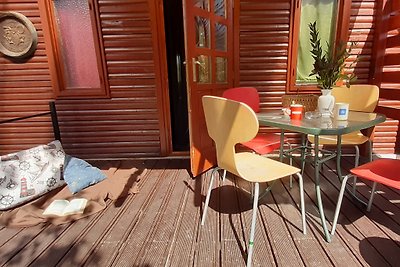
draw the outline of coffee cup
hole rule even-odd
[[[291,104],[290,107],[290,116],[291,120],[302,120],[303,116],[303,113],[304,109],[303,105],[299,104]]]
[[[334,112],[333,116],[335,120],[341,120],[341,121],[349,119],[348,118],[349,108],[349,104],[347,103],[336,103],[335,105]]]

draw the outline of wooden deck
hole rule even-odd
[[[139,169],[148,169],[139,182],[140,192],[109,204],[105,210],[90,217],[60,226],[44,225],[20,229],[4,228],[0,230],[0,266],[208,266],[244,266],[251,219],[251,205],[248,194],[237,188],[235,179],[226,180],[225,186],[213,191],[205,225],[199,225],[209,177],[191,178],[187,172],[188,162],[185,158],[184,159],[154,160],[113,162],[121,170],[135,166]],[[400,193],[380,186],[371,213],[367,212],[352,200],[349,196],[345,196],[337,232],[331,243],[325,243],[316,206],[314,185],[311,177],[312,167],[308,165],[305,174],[307,236],[301,233],[298,184],[294,183],[293,189],[289,189],[287,178],[275,184],[271,193],[262,200],[259,209],[255,239],[253,266],[400,266]],[[339,182],[331,168],[334,162],[322,169],[322,182],[323,198],[328,221],[332,220],[334,207],[338,193]],[[362,196],[368,194],[369,186],[361,186],[359,190]],[[343,166],[348,169],[351,163],[345,159]],[[100,168],[102,162],[94,162]]]

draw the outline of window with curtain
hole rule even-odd
[[[88,98],[104,97],[109,95],[105,83],[105,69],[100,40],[97,29],[97,21],[98,19],[93,7],[95,3],[91,0],[41,0],[50,11],[51,19],[52,22],[50,26],[53,38],[52,42],[55,61],[55,67],[57,75],[57,86],[56,90],[59,97]]]
[[[299,28],[300,26],[298,45],[297,63],[296,82],[297,84],[306,83],[316,83],[316,79],[315,76],[310,77],[309,75],[313,67],[313,59],[310,52],[312,48],[310,42],[310,35],[309,24],[315,21],[317,22],[317,28],[319,31],[323,49],[327,50],[327,43],[331,43],[334,42],[336,31],[337,4],[337,0],[302,0],[301,8],[300,23]]]

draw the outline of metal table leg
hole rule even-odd
[[[341,182],[343,178],[342,179],[341,164],[341,135],[338,135],[337,138],[337,145],[336,160],[337,174],[340,180]]]
[[[301,134],[301,174],[304,175],[305,163],[305,158],[307,150],[306,141],[306,136],[305,134]]]
[[[282,128],[280,136],[280,152],[279,159],[281,163],[283,160],[283,152],[284,136],[284,131]]]
[[[315,154],[314,158],[315,174],[315,185],[317,201],[318,206],[321,220],[321,222],[325,236],[325,238],[327,242],[331,242],[331,237],[326,225],[326,220],[325,218],[323,205],[321,195],[320,184],[320,180],[319,173],[320,169],[319,150],[319,136],[315,136],[314,141],[315,139],[315,148],[314,146]]]

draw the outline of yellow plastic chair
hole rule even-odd
[[[351,85],[350,88],[344,87],[334,87],[332,90],[332,94],[335,98],[336,103],[342,102],[349,103],[349,110],[354,111],[369,112],[373,112],[379,100],[379,89],[376,85],[361,84],[357,85]],[[358,146],[368,142],[369,146],[369,161],[372,161],[372,141],[369,136],[364,135],[361,131],[356,131],[342,136],[341,142],[342,146],[354,146],[355,150],[355,167],[359,166],[359,159],[360,155]],[[319,136],[319,145],[334,146],[337,144],[337,136],[327,136]],[[314,136],[310,135],[308,137],[308,142],[314,143]],[[353,186],[357,182],[355,177]],[[353,192],[355,189],[355,185],[354,187]]]
[[[349,110],[354,111],[373,112],[378,103],[379,95],[379,88],[374,85],[351,85],[350,88],[344,87],[336,87],[332,89],[332,94],[335,98],[335,102],[338,103],[340,102],[349,103]],[[356,147],[356,166],[358,166],[359,152],[358,145],[360,145],[371,141],[369,136],[366,136],[359,131],[358,131],[343,135],[342,136],[342,145],[351,145]],[[337,145],[337,136],[319,136],[319,145]],[[311,143],[314,143],[314,136],[309,134],[308,139]]]
[[[215,173],[218,173],[218,169],[224,169],[241,178],[254,184],[253,210],[247,260],[247,266],[251,266],[256,219],[257,215],[259,192],[259,183],[263,183],[272,181],[295,174],[298,178],[300,191],[300,201],[303,233],[306,234],[305,213],[304,203],[303,180],[298,168],[249,152],[245,152],[235,153],[235,146],[236,144],[248,141],[255,137],[259,130],[259,124],[255,112],[246,104],[220,97],[212,96],[203,96],[202,100],[208,133],[215,143],[217,156],[217,167],[212,171],[210,183],[207,194],[201,224],[204,225],[207,210],[209,203]]]

